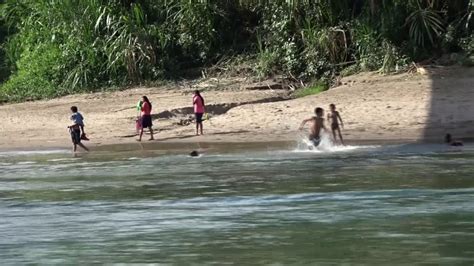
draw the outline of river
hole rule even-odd
[[[424,144],[378,146],[354,146],[321,152],[296,149],[255,149],[232,151],[209,151],[194,159],[183,153],[127,152],[94,152],[73,157],[69,151],[59,150],[20,152],[0,152],[0,261],[4,264],[59,264],[136,263],[241,265],[270,264],[378,264],[382,263],[401,264],[425,263],[442,264],[474,264],[474,145],[457,148]]]

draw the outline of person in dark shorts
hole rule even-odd
[[[143,132],[144,128],[148,128],[150,132],[151,136],[149,140],[154,140],[153,132],[152,125],[153,127],[151,113],[152,109],[152,105],[147,96],[143,96],[142,98],[141,109],[141,127],[138,141],[141,141],[142,139]]]
[[[334,141],[337,141],[336,132],[338,133],[339,138],[342,145],[344,145],[340,127],[344,127],[342,119],[339,112],[337,110],[336,112],[336,107],[334,104],[330,104],[330,111],[327,116],[327,121],[331,123],[331,130],[333,134],[333,137]],[[339,126],[339,122],[340,120],[340,124]]]
[[[72,125],[68,126],[71,137],[71,138],[73,145],[73,152],[75,153],[77,150],[77,146],[81,146],[84,150],[89,151],[89,150],[86,146],[81,143],[81,138],[86,135],[85,134],[83,130],[84,126],[83,120],[84,120],[83,116],[78,112],[78,108],[75,106],[70,107],[72,114],[70,118],[71,122],[72,120]]]
[[[304,127],[304,126],[307,122],[311,122],[309,139],[313,144],[316,148],[320,143],[321,139],[320,135],[321,131],[321,128],[325,130],[324,121],[323,114],[324,116],[324,111],[322,108],[318,107],[316,109],[315,107],[315,112],[316,116],[303,120],[299,128],[301,131]]]
[[[203,135],[203,117],[205,110],[205,105],[204,100],[199,91],[197,89],[194,93],[193,98],[193,104],[196,122],[196,135],[200,135],[199,134]]]

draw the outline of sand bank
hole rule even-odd
[[[343,131],[345,138],[351,143],[384,142],[441,141],[445,133],[449,132],[460,138],[472,138],[474,134],[474,68],[432,68],[425,75],[415,74],[403,74],[384,76],[374,73],[366,73],[344,78],[341,85],[320,94],[297,99],[288,99],[289,90],[270,87],[266,90],[247,89],[241,84],[208,88],[200,84],[193,86],[168,86],[152,88],[137,88],[122,91],[75,95],[49,100],[4,105],[0,106],[0,149],[69,147],[70,141],[67,129],[70,105],[77,105],[85,117],[86,131],[91,140],[87,145],[98,146],[117,144],[136,145],[135,122],[137,112],[134,106],[142,95],[147,95],[154,105],[154,124],[158,132],[155,142],[164,143],[269,142],[275,141],[292,142],[302,138],[306,133],[297,131],[300,121],[313,115],[312,111],[317,105],[326,109],[330,103],[335,103],[345,123]],[[196,88],[202,89],[211,118],[204,123],[205,136],[194,136],[194,125],[186,123],[191,113],[191,92]],[[160,145],[146,141],[141,145]]]

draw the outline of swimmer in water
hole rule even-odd
[[[452,138],[451,133],[450,135],[449,133],[445,135],[445,143],[451,146],[463,146],[463,145],[462,141],[453,139]]]
[[[313,144],[316,147],[320,144],[321,138],[320,134],[322,129],[326,130],[325,126],[324,125],[324,111],[322,108],[318,107],[316,109],[315,107],[315,112],[316,116],[303,120],[299,128],[299,131],[303,129],[305,124],[309,122],[311,123],[310,128],[310,134],[308,138]]]

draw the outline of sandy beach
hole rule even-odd
[[[85,118],[86,130],[91,141],[85,143],[91,147],[113,144],[136,144],[135,120],[137,116],[135,105],[142,95],[147,95],[153,103],[154,128],[157,129],[156,140],[152,142],[144,140],[141,145],[156,145],[160,143],[268,142],[277,141],[292,142],[304,137],[306,133],[297,130],[301,120],[312,116],[314,108],[318,106],[328,109],[330,103],[335,103],[344,121],[343,136],[351,143],[368,141],[377,142],[395,141],[400,142],[424,141],[431,142],[441,142],[445,133],[449,132],[458,138],[468,139],[474,137],[474,69],[455,67],[427,68],[426,73],[407,73],[385,76],[375,73],[366,73],[343,78],[341,85],[319,94],[296,99],[291,99],[290,90],[276,86],[251,86],[242,82],[216,84],[207,80],[190,85],[169,85],[152,88],[134,88],[121,91],[74,95],[56,99],[4,105],[0,106],[0,149],[36,149],[70,146],[70,138],[66,127],[69,123],[70,106],[76,105]],[[194,136],[194,124],[189,124],[188,119],[192,116],[191,101],[194,88],[202,90],[210,117],[204,124],[205,136]]]

